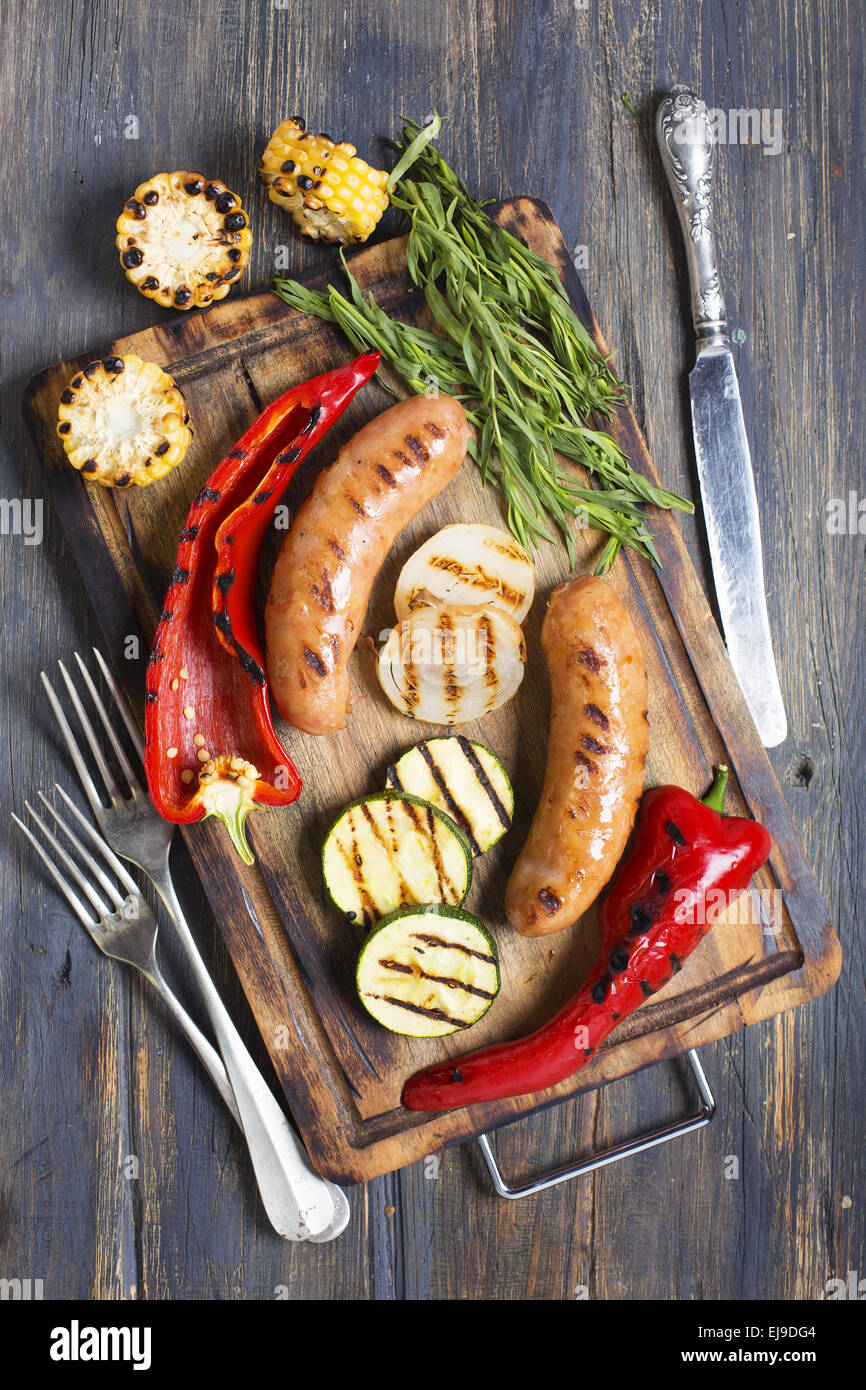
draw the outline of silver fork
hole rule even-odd
[[[345,1227],[350,1212],[344,1192],[318,1175],[237,1032],[200,955],[176,895],[169,868],[169,849],[175,826],[160,817],[139,782],[84,661],[75,653],[80,674],[130,792],[122,795],[74,683],[62,661],[60,672],[109,798],[110,808],[104,805],[55,692],[45,672],[40,673],[51,706],[99,828],[114,853],[140,867],[154,885],[173,922],[211,1022],[237,1108],[265,1209],[276,1230],[288,1239],[320,1241],[330,1239]],[[124,699],[102,655],[94,647],[94,655],[134,748],[143,761],[142,739]]]
[[[55,782],[54,787],[90,841],[100,853],[122,887],[122,893],[40,789],[37,794],[58,827],[90,871],[90,880],[26,799],[24,806],[70,876],[64,876],[26,823],[13,812],[12,818],[48,869],[68,903],[99,949],[105,956],[132,965],[140,971],[158,991],[172,1016],[190,1040],[235,1119],[240,1125],[240,1117],[228,1077],[218,1054],[181,1004],[162,975],[156,957],[157,921],[135,882],[106,842],[81,813],[61,786]],[[70,878],[96,911],[96,920],[71,885]],[[93,880],[107,897],[113,908],[100,897]]]

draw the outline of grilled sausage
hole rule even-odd
[[[361,429],[340,452],[335,462],[320,475],[287,534],[273,574],[265,612],[267,664],[270,687],[281,715],[295,727],[312,734],[327,734],[345,727],[349,696],[348,661],[361,630],[373,581],[398,533],[459,469],[467,450],[468,428],[463,405],[448,396],[408,399],[389,409]]]
[[[614,590],[601,578],[580,577],[555,589],[542,628],[542,643],[550,673],[552,690],[551,720],[544,785],[529,835],[512,872],[506,890],[506,914],[511,925],[523,935],[538,936],[556,932],[572,924],[591,905],[613,873],[630,834],[641,793],[648,742],[646,665],[632,620]]]

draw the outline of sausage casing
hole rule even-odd
[[[511,925],[523,935],[538,936],[563,930],[588,909],[612,875],[628,840],[642,791],[648,740],[646,663],[632,620],[615,591],[601,578],[583,576],[555,588],[542,626],[542,642],[551,678],[551,720],[544,782],[540,800],[525,844],[511,874],[506,891],[506,914]]]
[[[345,727],[349,698],[348,661],[361,630],[372,584],[398,533],[457,472],[467,451],[468,427],[463,405],[448,396],[405,399],[364,426],[342,449],[334,463],[320,475],[289,530],[274,570],[265,611],[266,657],[271,691],[281,715],[294,726],[310,734],[324,735]]]

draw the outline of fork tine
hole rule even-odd
[[[90,749],[103,779],[106,789],[113,804],[121,799],[121,794],[110,768],[103,754],[94,730],[75,686],[62,661],[57,662],[74,708],[77,714]]]
[[[119,909],[123,906],[124,898],[117,889],[95,860],[92,854],[66,823],[54,806],[43,793],[40,789],[37,794],[54,819],[57,825],[80,855],[93,875],[115,905]]]
[[[102,900],[46,824],[26,799],[23,804],[79,887],[91,903],[99,916],[107,916],[110,910]]]
[[[83,904],[67,883],[30,829],[13,811],[11,818],[28,839],[38,855],[46,866],[69,904],[83,925],[92,933],[98,930],[98,924],[93,921]]]
[[[74,652],[75,658],[105,732],[117,757],[120,767],[133,795],[143,795],[142,789],[119,740],[90,674],[79,653]]]
[[[83,759],[77,742],[51,683],[46,673],[41,671],[41,679],[54,714],[62,733],[72,761],[90,806],[96,816],[106,813],[104,805]]]
[[[79,823],[102,854],[107,863],[130,893],[139,893],[139,888],[135,881],[127,871],[121,861],[114,853],[104,838],[79,810],[65,791],[59,784],[55,783],[55,788]]]
[[[94,646],[92,650],[108,687],[112,694],[116,703],[121,717],[135,748],[143,762],[144,758],[144,744],[138,728],[131,714],[127,700],[121,692],[107,663],[99,650]]]

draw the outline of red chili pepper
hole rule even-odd
[[[282,805],[295,801],[302,787],[296,770],[274,732],[269,711],[266,677],[255,628],[253,594],[261,537],[274,509],[256,501],[265,479],[278,467],[281,487],[379,365],[379,352],[365,353],[347,365],[292,388],[265,410],[233,448],[194,499],[180,538],[175,567],[150,654],[145,711],[145,768],[151,797],[160,815],[175,823],[192,823],[214,814],[223,821],[243,861],[253,863],[243,825],[253,804]],[[234,581],[242,598],[235,631],[227,615],[214,614],[213,595],[218,560],[217,535],[235,514],[242,524],[233,545],[223,538],[233,556]],[[246,505],[260,507],[265,526],[247,520]]]
[[[591,1058],[616,1025],[671,979],[713,924],[723,900],[725,907],[747,888],[754,872],[768,860],[772,842],[766,829],[756,821],[721,816],[728,769],[719,766],[712,789],[702,803],[678,786],[653,787],[642,798],[632,852],[620,869],[600,908],[601,946],[599,960],[581,987],[548,1024],[523,1039],[491,1045],[459,1058],[434,1065],[411,1077],[404,1088],[403,1103],[413,1110],[442,1110],[544,1090],[570,1077]]]

